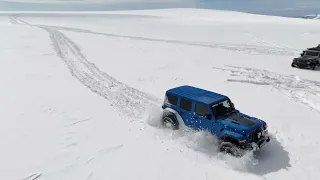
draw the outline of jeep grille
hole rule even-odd
[[[256,142],[262,137],[260,136],[259,138],[259,134],[261,134],[263,130],[262,128],[259,128],[255,129],[251,134],[250,132],[250,136],[252,140],[252,142]]]

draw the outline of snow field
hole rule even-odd
[[[5,14],[0,18],[1,56],[0,67],[2,87],[0,95],[1,137],[0,169],[2,179],[84,179],[88,180],[93,179],[214,179],[317,179],[319,170],[317,165],[319,145],[319,139],[316,133],[319,116],[319,70],[313,71],[290,68],[291,59],[299,54],[303,47],[316,45],[317,34],[318,22],[213,11],[179,9],[171,10],[124,12],[115,12],[123,15],[90,17],[84,14],[76,16],[31,14],[27,15],[21,14],[13,16]],[[249,154],[239,159],[218,153],[216,149],[214,137],[206,133],[183,129],[173,132],[159,126],[160,107],[166,89],[183,84],[189,84],[222,93],[228,95],[241,111],[265,120],[268,124],[272,139],[261,151]],[[191,11],[198,14],[192,18],[186,17]],[[130,15],[134,13],[148,16]]]

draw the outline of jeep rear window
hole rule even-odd
[[[195,113],[201,116],[203,116],[211,114],[208,107],[204,105],[200,104],[196,104],[195,111]]]
[[[178,103],[178,97],[170,94],[166,94],[166,95],[168,102],[169,103],[173,105],[177,105]]]
[[[192,102],[188,100],[181,98],[180,107],[181,108],[188,111],[191,111],[192,107]]]

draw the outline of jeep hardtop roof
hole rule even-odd
[[[318,53],[313,55],[315,56],[319,56],[320,54],[320,49],[318,50],[308,50],[310,49],[303,51],[305,52],[316,53]]]
[[[320,47],[316,47],[318,48],[309,48],[304,51],[313,51],[320,52]]]
[[[227,96],[213,92],[195,87],[187,85],[182,85],[184,86],[180,86],[167,90],[167,94],[168,93],[178,96],[183,97],[190,100],[195,101],[209,105],[214,104],[220,101],[228,98]]]

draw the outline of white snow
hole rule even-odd
[[[318,131],[320,112],[320,68],[314,71],[294,68],[290,66],[291,60],[305,48],[318,45],[320,36],[320,21],[274,17],[222,11],[191,9],[170,9],[165,10],[102,12],[91,13],[83,12],[72,13],[68,12],[49,13],[17,12],[12,13],[2,12],[0,18],[0,78],[2,87],[0,93],[0,179],[11,180],[23,179],[52,180],[134,179],[145,180],[165,179],[169,180],[220,179],[276,179],[318,179],[320,170],[318,163],[320,159],[320,149]],[[184,131],[173,132],[160,127],[158,123],[165,89],[186,84],[196,86],[228,95],[240,111],[262,119],[268,123],[272,140],[258,152],[239,159],[220,154],[216,150],[214,137],[202,132]]]

